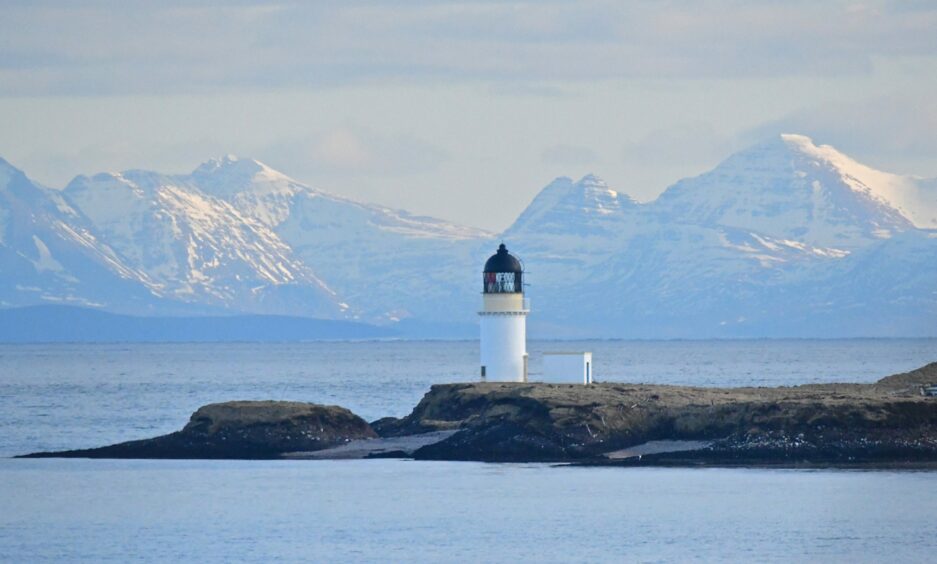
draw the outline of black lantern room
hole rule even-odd
[[[502,243],[495,254],[486,261],[483,276],[483,293],[489,294],[500,293],[523,293],[523,268],[521,262],[507,251],[506,246]]]

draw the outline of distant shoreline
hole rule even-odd
[[[476,341],[478,333],[477,324],[428,324],[413,320],[404,320],[398,323],[377,325],[358,321],[314,318],[285,315],[260,315],[237,313],[176,316],[142,316],[113,313],[93,308],[59,305],[38,305],[32,306],[0,309],[0,345],[21,344],[86,343],[90,344],[163,343],[279,343],[376,341],[451,342]],[[594,337],[559,338],[539,336],[534,326],[530,335],[532,341],[551,342],[653,342],[657,343],[734,342],[872,341],[937,340],[937,335],[816,337],[810,336],[713,336],[658,338]]]

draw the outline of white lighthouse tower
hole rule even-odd
[[[528,360],[526,345],[526,317],[529,312],[529,301],[524,298],[523,283],[523,270],[521,262],[507,251],[506,246],[502,243],[495,254],[486,261],[483,276],[483,306],[480,315],[481,378],[486,381],[527,382]]]

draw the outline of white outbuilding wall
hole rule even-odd
[[[592,352],[549,352],[543,354],[543,370],[541,381],[548,383],[568,383],[591,384],[593,380],[592,367]]]

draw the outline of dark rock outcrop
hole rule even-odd
[[[287,452],[321,450],[356,439],[371,438],[377,436],[366,421],[342,407],[296,402],[270,401],[234,401],[203,406],[192,415],[188,424],[180,431],[154,438],[127,442],[99,448],[31,454],[26,457],[136,458],[235,459],[261,459],[276,458]]]
[[[575,385],[481,383],[434,386],[410,415],[402,419],[382,421],[378,432],[388,435],[456,428],[461,430],[446,440],[418,449],[413,456],[422,459],[510,461],[562,461],[600,459],[604,453],[650,441],[665,440],[714,440],[713,445],[682,458],[696,463],[730,461],[742,463],[810,461],[820,463],[844,463],[862,461],[937,461],[937,400],[920,396],[920,385],[937,381],[937,362],[910,373],[886,378],[874,384],[831,384],[773,388],[701,388],[674,386],[614,384]],[[663,454],[642,458],[643,463],[680,457]]]
[[[441,431],[431,444],[412,445],[417,459],[494,461],[573,461],[597,464],[653,465],[782,465],[927,464],[937,467],[937,398],[921,395],[921,387],[937,382],[937,362],[917,370],[889,377],[872,384],[830,384],[772,388],[716,388],[614,383],[579,385],[488,383],[435,385],[406,418],[381,418],[370,425],[344,408],[292,402],[229,402],[201,407],[182,430],[165,436],[94,449],[27,455],[37,457],[156,458],[276,458],[288,453],[303,454],[340,445],[354,439],[406,437],[400,444],[411,444],[416,435]],[[683,451],[640,448],[648,442],[700,445]],[[401,456],[411,451],[394,446],[379,456]],[[628,452],[648,453],[637,458]]]

